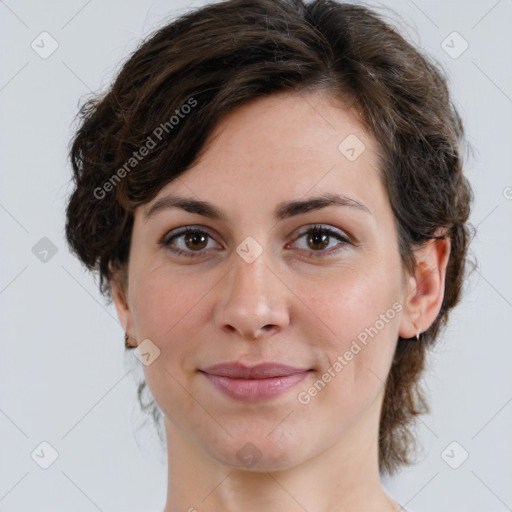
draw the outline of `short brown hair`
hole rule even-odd
[[[327,0],[317,0],[307,4],[300,0],[232,0],[211,4],[188,13],[162,27],[141,44],[123,66],[109,91],[88,100],[79,111],[81,123],[69,149],[75,184],[67,209],[66,236],[72,250],[88,269],[99,272],[101,292],[111,301],[109,265],[121,270],[127,267],[134,209],[152,200],[163,186],[185,172],[197,158],[207,138],[223,115],[253,99],[277,92],[327,91],[358,112],[363,126],[378,141],[381,177],[386,187],[395,219],[402,263],[410,274],[415,270],[414,249],[435,237],[439,227],[451,238],[451,252],[447,268],[444,297],[440,313],[419,341],[399,338],[386,386],[379,431],[379,469],[392,475],[401,464],[410,464],[415,445],[411,428],[417,415],[429,410],[420,382],[427,348],[432,346],[448,319],[449,311],[459,302],[468,259],[467,254],[472,228],[468,221],[473,193],[464,175],[460,147],[465,140],[462,121],[449,95],[446,78],[439,66],[403,38],[384,18],[366,7]],[[131,161],[135,152],[155,139],[158,126],[166,141],[146,151],[143,159]],[[139,402],[144,386],[139,386]]]

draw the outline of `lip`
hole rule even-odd
[[[271,398],[283,393],[296,385],[308,376],[311,370],[307,368],[299,368],[277,363],[263,363],[250,367],[237,363],[226,363],[208,367],[199,371],[220,391],[234,399],[249,402],[253,402]]]
[[[240,379],[262,379],[274,377],[286,377],[291,375],[309,370],[309,368],[299,368],[273,362],[265,362],[252,366],[245,365],[237,362],[231,363],[223,363],[207,367],[201,370],[207,374]]]

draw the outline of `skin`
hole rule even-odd
[[[389,511],[401,509],[382,488],[378,470],[378,426],[386,379],[399,335],[408,339],[427,329],[438,315],[442,302],[450,239],[433,241],[416,253],[418,265],[414,275],[407,275],[400,260],[395,224],[389,200],[377,170],[377,143],[364,131],[356,117],[324,92],[301,94],[281,93],[258,99],[228,114],[217,126],[195,166],[161,189],[155,200],[136,209],[126,284],[118,274],[111,281],[117,312],[134,345],[147,338],[159,348],[161,354],[143,370],[152,393],[164,414],[168,449],[168,497],[164,512],[191,511],[258,511],[276,512]],[[304,381],[277,397],[255,404],[236,401],[218,391],[197,369],[229,360],[253,364],[266,360],[315,369]],[[298,393],[308,390],[349,347],[358,335],[396,304],[402,307],[307,405],[299,402]],[[348,207],[331,206],[277,221],[271,216],[279,202],[315,196],[325,192],[344,194],[366,205],[372,214]],[[213,202],[226,216],[225,222],[175,208],[162,209],[146,222],[143,215],[157,200],[170,194]],[[204,230],[206,238],[175,237],[174,245],[196,257],[179,256],[157,243],[174,229],[191,225]],[[355,134],[367,147],[355,161],[349,161],[337,147],[349,134]],[[235,249],[250,235],[264,251],[249,264]],[[323,243],[312,238],[310,226],[316,224],[331,228],[353,241],[345,244],[332,235]],[[261,458],[250,468],[236,454],[249,441]]]

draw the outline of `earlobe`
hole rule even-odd
[[[451,244],[450,236],[443,238],[430,240],[427,244],[416,251],[416,267],[414,275],[410,276],[406,294],[404,298],[404,311],[400,326],[399,335],[403,338],[413,338],[418,333],[426,331],[435,320],[441,308],[444,297],[446,271],[449,259]]]

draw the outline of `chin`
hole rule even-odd
[[[256,472],[278,471],[285,470],[298,465],[307,458],[305,446],[311,448],[306,439],[293,438],[287,433],[279,436],[269,428],[262,429],[258,432],[253,429],[246,430],[242,433],[234,434],[226,440],[226,444],[222,448],[217,444],[213,450],[209,450],[212,457],[222,464],[233,468]]]
[[[283,471],[296,466],[300,463],[299,454],[288,452],[279,456],[269,451],[261,450],[253,443],[248,442],[242,448],[226,454],[215,454],[214,458],[224,465],[234,469],[255,472],[266,472]]]

